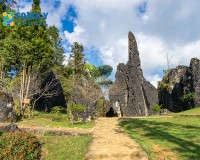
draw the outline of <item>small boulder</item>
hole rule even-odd
[[[20,131],[20,130],[16,124],[12,123],[11,124],[4,126],[0,127],[0,131],[3,132],[13,132]]]

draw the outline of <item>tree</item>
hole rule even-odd
[[[112,67],[108,65],[104,65],[97,67],[93,65],[89,64],[86,64],[86,67],[89,72],[90,76],[94,78],[95,80],[100,86],[106,88],[104,87],[109,87],[113,82],[109,79],[108,78],[111,74],[113,70],[113,68]]]
[[[85,70],[85,57],[83,53],[84,50],[83,45],[81,45],[76,42],[75,41],[71,47],[72,47],[71,53],[72,51],[72,54],[70,56],[69,66],[71,66],[75,75],[80,78],[83,74],[84,76]]]
[[[25,98],[29,98],[30,94],[29,92],[33,76],[31,71],[35,70],[40,71],[41,75],[50,69],[54,61],[55,54],[52,46],[52,42],[48,33],[45,25],[40,26],[39,24],[34,26],[15,26],[12,31],[5,39],[2,48],[2,53],[7,57],[5,61],[8,62],[10,71],[15,73],[15,77],[16,76],[20,77],[19,102],[20,100],[20,113],[22,116],[26,106],[23,102]],[[39,5],[41,1],[35,0],[32,6],[32,12],[40,12],[41,10]]]
[[[2,25],[0,25],[0,32],[1,30],[0,35],[0,79],[4,79],[6,77],[6,73],[9,69],[7,68],[9,68],[9,64],[7,58],[8,57],[10,56],[6,54],[2,51],[3,49],[2,47],[4,43],[6,37],[12,32],[13,28],[11,27],[5,27]],[[2,12],[6,11],[11,10],[11,7],[16,5],[16,2],[13,0],[7,0],[5,1],[1,1],[0,4],[0,11]],[[3,18],[3,14],[0,14],[0,19],[2,20]]]
[[[50,38],[52,42],[53,47],[55,54],[54,59],[55,65],[61,66],[63,64],[64,58],[64,49],[61,44],[61,40],[62,40],[59,36],[59,31],[55,26],[51,26],[48,28],[48,32],[50,36]]]

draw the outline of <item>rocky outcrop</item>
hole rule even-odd
[[[116,75],[116,80],[109,92],[109,96],[111,104],[111,105],[115,111],[118,115],[119,116],[144,116],[148,115],[148,110],[150,110],[153,105],[158,103],[158,99],[157,92],[156,88],[144,79],[139,56],[139,52],[137,46],[136,40],[133,34],[134,33],[129,32],[128,37],[128,42],[129,46],[128,51],[129,57],[128,61],[126,65],[122,63],[118,65]]]
[[[14,111],[12,107],[13,107],[13,99],[11,95],[1,92],[0,93],[0,122],[11,121],[16,121],[16,116]]]
[[[191,59],[190,65],[189,67],[185,66],[178,66],[175,68],[168,71],[161,82],[159,82],[158,91],[159,89],[159,104],[164,108],[166,108],[173,112],[177,112],[182,111],[193,108],[196,106],[200,106],[200,60],[196,58],[192,58],[194,59]]]
[[[20,131],[20,130],[16,124],[12,123],[10,124],[5,126],[1,126],[0,128],[0,132],[15,132]]]
[[[50,111],[51,108],[57,106],[61,106],[65,107],[66,105],[65,97],[63,91],[63,87],[62,89],[61,83],[58,76],[57,76],[56,72],[52,71],[50,71],[42,83],[40,84],[39,85],[40,90],[43,90],[43,93],[41,94],[45,94],[36,102],[36,104],[35,108],[39,110],[46,111]],[[36,99],[42,95],[40,94],[39,94],[35,96],[35,100]]]

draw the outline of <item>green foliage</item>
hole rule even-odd
[[[176,84],[177,82],[176,78],[175,77],[172,81],[173,84]]]
[[[161,112],[162,110],[162,106],[161,106],[157,104],[152,106],[152,110],[156,112]]]
[[[68,111],[79,113],[81,113],[85,111],[86,111],[87,107],[83,105],[77,104],[70,104],[68,107]]]
[[[187,93],[183,95],[181,99],[184,103],[185,102],[191,101],[195,99],[195,97],[194,93]]]
[[[85,55],[83,53],[84,49],[83,45],[81,45],[76,42],[75,41],[71,47],[72,47],[71,53],[72,51],[72,54],[70,56],[69,66],[71,66],[73,70],[75,75],[79,77],[85,74]]]
[[[98,78],[103,76],[106,77],[110,76],[113,70],[113,68],[111,66],[107,65],[103,65],[98,67],[93,66],[91,67],[89,71],[90,71],[90,75],[95,78]]]
[[[80,120],[79,117],[80,114],[87,110],[87,106],[82,105],[78,104],[70,104],[67,109],[68,109],[68,113],[72,113],[73,117],[69,117],[71,118],[69,119],[77,121]],[[70,116],[70,114],[68,115]]]
[[[50,38],[52,42],[53,47],[55,55],[54,58],[54,65],[62,66],[64,59],[64,49],[62,45],[61,44],[62,39],[59,36],[59,31],[55,26],[51,26],[48,28],[48,32],[50,36]]]
[[[114,83],[113,82],[113,81],[107,78],[111,75],[111,74],[113,70],[113,68],[112,67],[108,65],[104,65],[97,67],[91,64],[86,64],[86,68],[88,69],[90,76],[94,78],[99,85],[103,87],[106,87]]]
[[[171,88],[170,84],[166,83],[160,81],[158,85],[158,89],[160,92],[167,91],[168,92],[172,90],[172,86]]]
[[[97,115],[98,117],[101,116],[105,116],[103,115],[103,111],[105,100],[105,98],[102,98],[98,100],[97,103]]]
[[[68,120],[68,116],[67,114],[59,113],[58,115],[50,113],[38,112],[35,111],[34,113],[34,117],[30,119],[31,118],[24,119],[16,124],[22,124],[20,125],[26,124],[30,124],[30,125],[34,124],[35,126],[42,127],[56,127],[67,128],[65,127],[74,128],[91,128],[95,125],[94,122],[80,123],[73,123],[73,124]]]
[[[51,109],[51,113],[54,114],[65,113],[66,112],[66,108],[65,108],[62,106],[56,106]]]
[[[61,122],[61,121],[65,121],[67,117],[63,117],[62,114],[62,113],[66,113],[67,109],[62,106],[56,106],[52,108],[50,113],[52,114],[52,121]]]
[[[94,65],[90,63],[86,63],[85,66],[88,71],[90,72],[96,67]]]
[[[16,159],[22,159],[31,160],[35,159],[36,160],[40,160],[41,156],[41,145],[38,139],[30,133],[24,132],[18,131],[20,132],[8,133],[3,133],[3,134],[0,138],[0,159],[5,159],[9,160]]]

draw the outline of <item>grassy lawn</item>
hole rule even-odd
[[[177,113],[173,113],[172,115],[200,115],[200,107],[196,107],[198,108],[195,108],[181,112]]]
[[[58,136],[50,135],[46,134],[48,135],[38,135],[38,137],[42,144],[42,159],[47,160],[83,160],[85,155],[87,151],[88,146],[91,140],[91,136]]]
[[[123,121],[119,124],[142,146],[149,155],[150,159],[155,160],[159,159],[184,160],[200,160],[200,117],[175,117],[173,118],[168,118],[146,119],[135,119],[128,121]]]
[[[48,113],[42,113],[38,114],[32,118],[28,119],[30,118],[23,119],[22,121],[18,122],[18,124],[29,124],[44,127],[63,127],[76,128],[74,127],[81,128],[91,128],[93,127],[95,123],[91,121],[91,122],[84,123],[80,122],[79,123],[77,122],[72,124],[68,119],[66,114],[59,114],[59,115]]]

